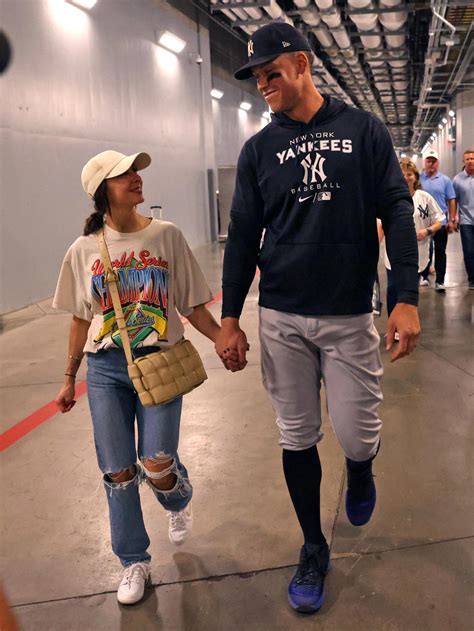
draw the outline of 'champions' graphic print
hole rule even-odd
[[[134,251],[124,252],[120,258],[112,262],[112,266],[117,272],[119,279],[117,285],[132,349],[143,341],[155,331],[160,340],[167,340],[168,314],[169,266],[167,261],[160,258],[151,257],[149,250],[142,250],[136,257]],[[94,343],[99,345],[105,337],[110,336],[112,340],[118,347],[123,348],[116,320],[111,296],[105,280],[104,266],[100,259],[96,259],[91,269],[92,273],[91,286],[92,296],[101,304],[103,316],[103,322],[100,332],[94,339]]]

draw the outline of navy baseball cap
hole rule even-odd
[[[313,52],[307,39],[302,33],[292,26],[284,22],[272,22],[257,30],[252,36],[248,43],[248,51],[249,61],[234,74],[235,78],[239,80],[247,79],[252,76],[252,70],[255,66],[267,63],[284,53],[300,51],[306,51]]]

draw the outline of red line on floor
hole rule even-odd
[[[0,435],[0,452],[5,450],[43,423],[59,413],[59,411],[54,401],[51,401],[20,421]],[[81,381],[76,386],[76,400],[86,393],[87,387],[86,381]],[[212,298],[212,299],[207,305],[212,305],[222,299],[222,290]],[[183,322],[185,325],[188,321],[183,318]]]
[[[27,417],[17,423],[9,429],[0,435],[0,452],[2,452],[34,429],[59,412],[59,411],[54,401],[51,401],[37,410]],[[83,395],[87,390],[86,382],[82,381],[77,384],[76,389],[76,399]]]

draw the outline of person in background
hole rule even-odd
[[[469,290],[474,290],[474,196],[473,187],[474,165],[474,150],[466,150],[463,155],[463,159],[464,167],[463,171],[456,175],[453,181],[453,184],[457,199],[459,216],[459,223],[465,266],[468,277]]]
[[[402,171],[409,188],[413,203],[413,215],[418,245],[418,269],[421,279],[421,274],[429,263],[429,238],[441,229],[444,215],[434,198],[420,187],[420,173],[413,162],[406,160],[400,163]],[[385,251],[385,264],[387,275],[387,312],[389,316],[397,303],[397,289],[388,255]],[[396,334],[395,339],[399,338]]]
[[[429,150],[424,157],[424,171],[421,175],[420,180],[422,189],[430,194],[436,201],[438,205],[444,213],[444,217],[441,228],[433,238],[434,244],[435,266],[436,275],[435,286],[435,291],[445,293],[446,255],[446,250],[448,237],[448,233],[454,231],[456,227],[456,195],[451,181],[449,177],[439,171],[439,156],[436,150]],[[426,268],[422,273],[422,279],[421,284],[425,285],[430,283],[428,279],[430,263],[428,262]]]

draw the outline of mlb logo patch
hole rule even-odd
[[[327,191],[318,193],[317,200],[318,201],[326,201],[331,199],[331,192],[325,192]]]

